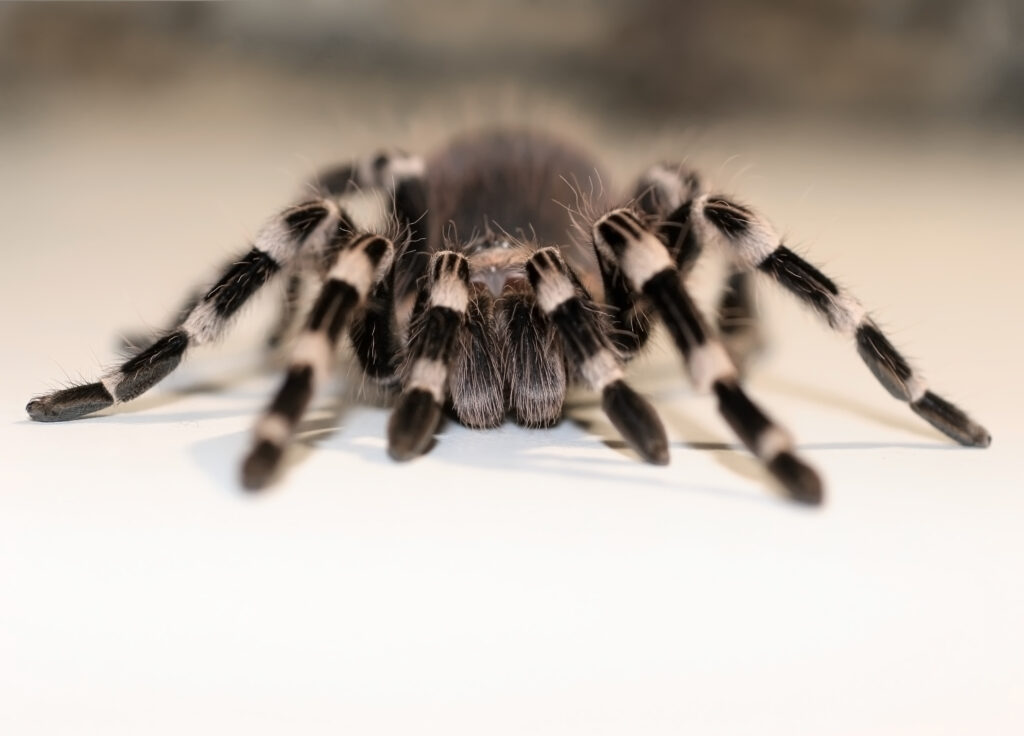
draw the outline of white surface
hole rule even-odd
[[[688,142],[695,159],[770,217],[870,307],[941,392],[966,406],[995,436],[987,452],[956,448],[884,393],[847,345],[765,287],[777,347],[752,379],[752,392],[793,430],[802,452],[827,476],[829,502],[818,512],[783,503],[754,460],[738,448],[706,397],[692,397],[672,352],[662,343],[634,371],[636,384],[655,399],[673,436],[671,466],[650,468],[604,440],[615,436],[587,395],[573,397],[573,421],[548,431],[471,431],[448,425],[431,455],[406,465],[391,464],[383,451],[387,411],[322,396],[283,484],[256,498],[239,491],[235,478],[251,425],[276,382],[249,347],[265,311],[249,313],[223,350],[203,350],[154,392],[109,416],[60,425],[31,424],[22,413],[27,399],[65,379],[92,378],[111,357],[115,331],[161,322],[190,284],[244,242],[317,160],[385,142],[393,127],[340,140],[335,112],[302,115],[313,93],[283,90],[227,99],[199,88],[133,106],[87,105],[74,96],[0,138],[5,372],[0,433],[0,733],[415,733],[1011,734],[1024,730],[1024,552],[1021,468],[1020,323],[1022,142],[967,134],[869,140],[831,129],[721,128]],[[625,175],[654,159],[649,150],[619,144],[613,159]]]

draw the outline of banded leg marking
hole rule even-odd
[[[698,390],[714,392],[720,413],[747,448],[761,460],[772,475],[785,487],[791,498],[802,503],[817,504],[822,500],[822,484],[816,472],[800,460],[794,452],[789,434],[750,399],[739,384],[736,370],[722,345],[710,333],[703,317],[685,289],[667,248],[627,210],[616,210],[599,219],[594,225],[594,239],[599,258],[613,259],[633,288],[647,297],[665,323],[683,357],[693,383]]]
[[[375,154],[321,173],[316,180],[320,188],[337,195],[349,194],[357,188],[378,189],[391,193],[394,215],[400,227],[408,231],[408,236],[404,243],[399,243],[397,257],[401,259],[402,268],[396,272],[397,279],[393,287],[398,302],[406,302],[413,296],[419,279],[426,273],[430,260],[430,254],[427,248],[429,229],[427,201],[426,168],[422,157],[395,149],[381,151]]]
[[[291,207],[274,218],[260,230],[250,251],[226,269],[177,327],[103,376],[100,381],[54,392],[34,399],[25,408],[31,418],[38,421],[61,421],[73,419],[139,396],[165,377],[179,365],[188,347],[209,342],[221,334],[244,303],[285,266],[290,263],[300,249],[316,246],[310,242],[323,236],[338,218],[337,206],[327,201],[314,201]]]
[[[381,386],[390,387],[397,383],[397,337],[395,333],[393,306],[393,270],[373,289],[364,308],[353,322],[350,329],[350,337],[355,352],[365,374]]]
[[[296,341],[286,377],[274,399],[255,427],[253,447],[242,465],[242,483],[248,489],[255,490],[263,487],[271,481],[277,471],[285,449],[316,391],[329,373],[339,338],[353,314],[365,301],[373,285],[380,281],[392,264],[394,249],[390,241],[377,235],[360,235],[353,238],[340,251],[312,308],[306,328]]]
[[[758,271],[770,277],[821,316],[832,329],[850,337],[855,341],[858,353],[873,375],[894,398],[909,403],[912,410],[942,432],[963,445],[985,447],[991,443],[991,437],[987,430],[954,405],[930,392],[925,381],[896,349],[855,297],[840,287],[814,266],[782,244],[771,225],[755,211],[719,196],[698,198],[694,204],[695,225],[702,238],[713,239],[723,244],[739,269],[750,271]]]
[[[536,294],[538,305],[556,327],[568,362],[591,389],[601,392],[603,409],[613,424],[632,448],[647,462],[665,464],[669,461],[668,443],[664,428],[654,408],[624,381],[622,364],[609,339],[596,307],[584,294],[556,248],[543,248],[532,255],[526,264],[527,275]]]
[[[703,192],[702,182],[696,173],[681,164],[659,163],[648,169],[641,177],[637,185],[637,206],[653,225],[653,229],[663,241],[681,274],[685,277],[695,264],[701,253],[702,247],[693,230],[691,220],[692,201]]]
[[[428,284],[410,325],[410,336],[404,369],[404,390],[390,418],[388,428],[388,451],[393,460],[409,460],[424,453],[429,446],[441,418],[441,408],[446,396],[449,367],[453,361],[465,320],[469,299],[469,264],[465,257],[453,251],[442,251],[431,257]]]
[[[398,338],[396,333],[404,332],[409,318],[408,308],[395,310],[398,302],[407,305],[418,281],[425,274],[429,262],[426,169],[422,157],[390,149],[320,173],[315,183],[320,189],[337,196],[349,194],[359,188],[384,190],[391,195],[392,213],[405,239],[397,243],[395,259],[402,264],[374,289],[364,310],[354,322],[350,333],[356,353],[367,375],[387,387],[398,381],[396,361]]]

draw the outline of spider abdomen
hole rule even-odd
[[[491,130],[457,137],[428,160],[427,171],[434,234],[468,243],[489,230],[541,245],[563,245],[573,225],[567,207],[576,205],[577,191],[597,188],[600,171],[598,164],[588,153],[551,135],[525,130]],[[599,201],[594,203],[599,208],[606,203]]]

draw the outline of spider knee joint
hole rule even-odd
[[[544,313],[549,314],[567,301],[577,296],[575,286],[569,277],[567,268],[556,248],[548,247],[536,251],[526,263],[526,271],[531,285],[535,292],[538,304]]]
[[[636,291],[642,291],[646,283],[657,274],[668,269],[674,270],[674,263],[666,247],[655,235],[648,231],[632,213],[624,209],[613,211],[598,219],[594,225],[594,241],[601,256],[613,258],[618,264],[629,283]]]
[[[443,251],[432,256],[430,268],[430,306],[435,307],[446,307],[460,313],[465,313],[468,307],[470,270],[468,260],[462,255],[453,251]]]

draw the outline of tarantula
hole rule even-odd
[[[259,231],[250,250],[228,266],[167,331],[96,382],[75,386],[35,398],[26,406],[30,418],[41,421],[66,421],[136,398],[174,370],[189,347],[217,339],[241,307],[274,276],[286,277],[285,304],[272,340],[279,340],[295,318],[301,283],[313,276],[322,286],[295,344],[283,384],[255,427],[253,445],[241,468],[245,488],[260,489],[275,477],[287,445],[316,390],[328,374],[338,343],[346,332],[366,376],[399,392],[388,426],[388,453],[396,460],[409,460],[428,450],[446,405],[467,427],[494,427],[510,416],[526,426],[546,426],[560,421],[568,383],[579,381],[600,394],[607,417],[643,460],[661,465],[669,461],[667,437],[656,410],[624,381],[624,362],[647,344],[655,318],[667,326],[696,388],[714,394],[725,422],[797,502],[820,504],[824,490],[818,474],[798,456],[791,435],[749,398],[738,379],[753,341],[752,273],[762,273],[796,295],[832,328],[853,338],[860,357],[887,391],[948,436],[964,445],[988,446],[991,435],[957,407],[930,391],[854,297],[786,246],[761,214],[724,196],[707,193],[696,173],[679,164],[659,163],[646,170],[623,204],[597,191],[590,206],[598,215],[583,224],[563,202],[572,201],[574,182],[591,180],[599,168],[590,156],[569,143],[535,132],[496,130],[457,137],[427,160],[394,150],[325,171],[316,179],[317,197],[284,209]],[[687,277],[704,247],[722,249],[731,264],[716,335],[686,290]],[[357,228],[346,208],[354,192],[373,189],[388,193],[391,226],[366,233]]]

